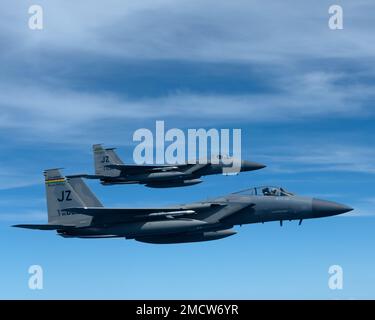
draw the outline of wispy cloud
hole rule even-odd
[[[217,126],[228,123],[240,127],[247,126],[317,122],[321,119],[344,120],[374,118],[375,84],[373,29],[375,23],[371,16],[372,1],[343,2],[345,9],[345,29],[337,32],[327,29],[328,7],[327,1],[317,1],[307,7],[294,1],[252,3],[242,0],[233,3],[204,0],[198,4],[188,1],[156,0],[129,1],[111,0],[105,3],[98,1],[74,3],[59,1],[40,1],[45,13],[45,30],[35,33],[27,28],[27,15],[28,1],[6,1],[0,25],[0,43],[4,49],[0,54],[3,71],[0,75],[0,134],[4,141],[21,145],[25,142],[33,145],[48,143],[87,146],[95,142],[110,141],[112,145],[126,144],[135,128],[154,124],[154,120],[173,120],[173,124],[184,127]],[[302,142],[296,150],[289,144],[283,149],[272,151],[268,145],[263,157],[272,172],[286,172],[347,171],[369,173],[375,172],[372,162],[375,153],[370,149],[327,143],[306,146]],[[39,172],[34,176],[28,172],[27,158],[20,164],[10,164],[0,172],[0,188],[18,187],[41,182]],[[137,95],[117,78],[119,73],[112,71],[124,63],[131,65],[136,60],[139,69],[121,69],[120,73],[133,73],[128,82],[137,82]],[[177,71],[179,77],[170,77],[169,62],[185,62],[185,68]],[[154,95],[142,94],[145,78],[158,93]],[[150,74],[144,71],[160,65],[164,61],[164,67]],[[268,90],[255,90],[254,85],[258,80]],[[219,72],[226,82],[216,82]],[[206,83],[210,90],[202,90],[202,82]]]
[[[173,119],[177,122],[198,125],[223,122],[259,123],[296,121],[332,117],[341,118],[373,116],[374,110],[368,102],[374,99],[374,82],[362,80],[375,75],[372,59],[375,48],[372,44],[371,19],[367,20],[366,28],[362,28],[363,10],[371,5],[371,1],[345,2],[345,17],[350,17],[354,24],[338,33],[327,28],[328,6],[325,1],[314,2],[308,9],[294,1],[252,3],[242,0],[232,3],[203,0],[198,5],[187,1],[156,0],[128,1],[112,0],[108,2],[77,3],[40,1],[44,9],[44,31],[33,32],[27,28],[27,1],[17,1],[5,6],[4,18],[0,22],[0,41],[4,49],[0,56],[5,71],[0,76],[0,132],[9,139],[13,139],[86,143],[94,140],[101,125],[112,128],[125,127],[138,122],[143,123],[148,119]],[[85,81],[84,75],[93,73],[103,61],[115,61],[115,65],[125,61],[131,64],[135,59],[139,65],[147,61],[145,68],[150,68],[150,63],[162,61],[239,64],[250,73],[257,65],[266,65],[269,69],[265,76],[275,92],[223,92],[213,81],[211,93],[176,85],[175,90],[156,97],[134,96],[130,90],[116,83],[116,75],[105,79],[107,91],[95,89],[105,82],[98,77],[96,84],[82,88],[75,80]],[[348,85],[353,78],[349,66],[360,62],[366,65],[355,70],[363,79]],[[173,72],[166,69],[155,76],[153,86],[157,87],[163,74]],[[140,88],[145,77],[140,68],[137,72]],[[346,66],[339,71],[332,66],[344,64],[340,59],[346,59]],[[207,78],[206,74],[200,74],[193,81]],[[181,78],[192,76],[186,67],[186,74],[181,74]],[[106,129],[101,132],[113,136],[113,131]],[[325,65],[320,65],[325,58]],[[246,82],[241,85],[246,88]]]
[[[375,217],[375,208],[367,207],[358,207],[353,211],[342,216],[347,217]]]
[[[38,1],[45,8],[45,31],[38,34],[30,34],[25,19],[28,1],[15,1],[6,0],[4,17],[0,28],[22,43],[23,48],[38,50],[41,47],[59,50],[72,51],[124,57],[139,57],[145,59],[172,59],[217,61],[230,60],[247,60],[268,61],[272,59],[286,60],[306,54],[323,57],[346,57],[354,55],[374,56],[375,48],[372,41],[374,22],[371,18],[372,1],[340,1],[344,7],[347,26],[342,32],[332,32],[328,27],[328,8],[331,4],[323,0],[312,3],[307,7],[302,3],[291,0],[287,0],[280,3],[269,0],[258,3],[241,0],[234,2],[203,0],[199,4],[189,1],[153,0],[128,1],[112,0],[105,2],[97,1],[74,3],[63,1]],[[10,21],[19,28],[9,28]]]
[[[299,144],[289,145],[284,147],[272,148],[268,148],[268,155],[257,155],[266,161],[274,163],[275,166],[269,168],[275,172],[286,173],[317,172],[333,172],[342,171],[375,174],[375,165],[373,162],[375,155],[375,151],[372,147],[347,145],[317,144],[309,143],[307,144],[302,142]]]
[[[41,221],[46,222],[47,220],[47,214],[46,212],[25,210],[24,212],[4,213],[0,213],[0,221],[12,223],[23,222],[37,222]]]
[[[9,164],[6,168],[4,165],[0,171],[0,190],[4,190],[8,189],[24,187],[34,185],[40,183],[41,179],[35,173],[25,172],[26,168],[22,169],[12,168]]]
[[[356,208],[354,212],[353,212],[348,216],[353,217],[357,216],[360,217],[364,217],[375,216],[375,199],[373,198],[365,198],[363,199],[358,199],[362,201],[357,201],[357,202],[354,207]]]
[[[109,122],[129,124],[135,121],[141,122],[147,119],[167,119],[173,117],[175,121],[184,121],[188,120],[192,123],[203,124],[208,120],[212,122],[229,121],[244,122],[287,122],[324,116],[345,117],[362,117],[372,114],[373,109],[361,102],[364,96],[372,96],[374,91],[372,87],[351,88],[343,90],[333,84],[341,77],[320,72],[304,74],[300,77],[288,79],[288,83],[280,84],[282,91],[278,94],[251,94],[235,95],[178,93],[156,98],[127,99],[114,93],[79,92],[74,90],[61,88],[53,90],[41,87],[24,87],[4,85],[0,86],[0,104],[2,111],[0,119],[0,129],[17,138],[23,135],[26,140],[34,136],[48,141],[60,138],[71,139],[80,135],[82,143],[82,132],[90,140],[90,134],[95,134],[97,128],[96,124]]]

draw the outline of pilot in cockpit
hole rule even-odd
[[[272,187],[264,187],[263,189],[262,187],[262,192],[263,196],[277,196],[275,197],[282,196],[293,196],[293,194],[289,192],[282,188]]]
[[[270,192],[272,196],[278,196],[279,194],[279,192],[277,188],[271,188]]]
[[[267,188],[263,188],[262,191],[264,196],[270,196],[274,195],[273,189],[272,191],[269,187],[265,187]]]
[[[279,196],[280,193],[278,189],[277,188],[273,188],[265,187],[267,188],[263,188],[262,191],[264,196]]]

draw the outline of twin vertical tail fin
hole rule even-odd
[[[122,160],[117,155],[114,148],[105,148],[100,144],[94,144],[93,147],[94,160],[95,172],[96,175],[112,177],[118,176],[120,173],[120,171],[116,169],[112,169],[107,167],[109,165],[119,165],[123,164]]]
[[[86,207],[102,207],[102,205],[81,178],[66,178],[61,174],[59,169],[52,169],[44,171],[45,179],[48,214],[48,224],[84,226],[90,224],[92,218],[87,216],[78,214],[76,215],[70,215],[64,210],[69,208]]]

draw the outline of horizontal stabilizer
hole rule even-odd
[[[65,177],[69,179],[78,178],[95,179],[100,179],[109,178],[106,176],[102,175],[98,175],[82,174],[77,174],[73,175],[68,175]]]

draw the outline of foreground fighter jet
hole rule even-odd
[[[271,187],[254,188],[210,200],[183,205],[161,208],[105,208],[90,190],[81,178],[66,178],[60,174],[58,168],[45,171],[48,217],[48,224],[40,225],[18,225],[14,227],[42,230],[56,230],[58,234],[64,237],[93,238],[103,238],[122,237],[143,242],[161,244],[206,241],[219,239],[231,236],[237,233],[232,228],[237,225],[274,221],[293,220],[300,220],[325,217],[346,213],[354,209],[347,206],[328,201],[305,197],[297,196],[281,188]]]
[[[226,166],[231,167],[219,160],[217,165],[209,161],[205,164],[201,164],[165,165],[125,165],[115,152],[113,148],[104,149],[99,143],[93,146],[95,170],[95,175],[84,174],[80,175],[75,175],[75,177],[82,177],[90,179],[99,179],[103,185],[124,184],[145,184],[147,187],[158,188],[181,187],[193,185],[203,182],[199,178],[206,175],[220,174]],[[241,160],[241,171],[251,171],[265,168],[265,165],[253,162]]]

